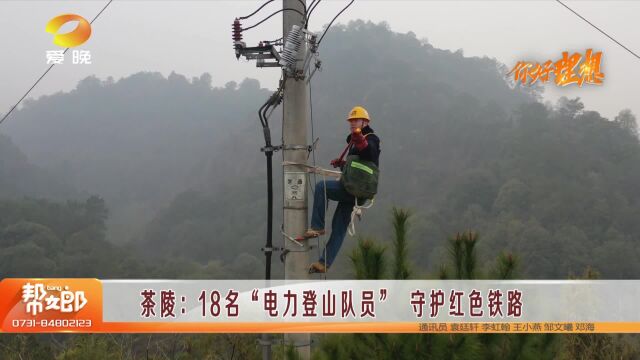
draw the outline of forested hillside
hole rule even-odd
[[[414,35],[393,33],[386,25],[358,22],[332,29],[326,40],[335,44],[322,52],[324,68],[312,81],[314,136],[321,138],[315,157],[323,167],[341,151],[347,131],[345,113],[355,104],[365,105],[372,116],[372,126],[382,139],[381,185],[376,204],[357,227],[360,234],[379,234],[379,240],[387,240],[389,208],[394,205],[410,208],[415,212],[414,245],[410,253],[421,272],[431,271],[444,252],[443,239],[458,231],[472,229],[483,235],[482,250],[508,249],[522,256],[524,276],[564,278],[592,264],[606,277],[635,278],[640,272],[637,262],[640,227],[635,219],[640,209],[640,152],[633,113],[622,113],[618,119],[604,119],[594,110],[586,110],[579,99],[563,99],[554,105],[539,103],[540,89],[511,87],[505,79],[505,66],[490,58],[466,58],[462,53],[439,50]],[[260,275],[265,230],[266,182],[261,133],[255,112],[271,92],[252,79],[212,89],[210,74],[191,79],[172,73],[167,79],[156,73],[141,72],[119,80],[87,78],[72,92],[52,95],[28,102],[2,130],[27,156],[20,155],[5,136],[0,141],[11,150],[2,152],[3,164],[24,164],[22,174],[3,165],[0,194],[14,194],[17,188],[41,178],[37,171],[53,173],[81,195],[79,202],[94,194],[104,199],[108,214],[105,237],[113,243],[126,245],[153,259],[183,259],[205,267],[213,261],[245,268],[247,277]],[[60,199],[60,190],[36,184],[23,194]],[[346,256],[339,256],[335,276],[349,276]],[[279,116],[276,112],[271,120],[275,139],[279,139]],[[356,241],[347,241],[345,253]]]
[[[15,198],[23,196],[44,196],[59,199],[66,199],[77,195],[71,186],[63,181],[61,177],[56,176],[56,174],[39,168],[31,163],[28,159],[12,141],[7,135],[0,134],[0,198]]]
[[[635,115],[623,109],[615,119],[606,119],[578,99],[561,98],[556,104],[540,103],[540,88],[512,87],[505,79],[506,67],[493,59],[465,57],[462,51],[453,52],[437,49],[414,35],[393,33],[385,24],[358,22],[333,27],[325,41],[333,44],[320,52],[324,68],[312,81],[314,137],[320,138],[315,157],[323,167],[341,151],[347,134],[346,113],[356,103],[369,109],[373,127],[382,140],[381,183],[376,203],[356,226],[360,239],[348,238],[328,277],[369,279],[392,278],[559,278],[578,277],[638,278],[640,249],[640,146]],[[260,84],[251,78],[212,88],[213,74],[189,79],[174,72],[166,78],[159,73],[141,72],[118,80],[87,77],[72,91],[27,101],[0,130],[0,277],[180,278],[240,279],[264,277],[263,253],[266,227],[266,172],[257,110],[277,84]],[[342,335],[314,335],[314,358],[352,358],[356,355],[383,358],[567,359],[584,358],[638,358],[636,338],[586,334],[563,336],[548,334],[500,335],[416,335],[346,334]],[[0,336],[0,359],[166,358],[234,358],[259,358],[255,335],[110,335]],[[462,240],[474,243],[473,270],[464,274],[453,265],[461,263],[446,245]],[[271,120],[274,139],[280,139],[280,114],[276,111]],[[275,210],[274,243],[280,247],[280,211]],[[275,165],[276,208],[280,206],[280,170]],[[273,358],[282,358],[288,349],[276,345]],[[275,257],[273,277],[282,275],[282,265]]]

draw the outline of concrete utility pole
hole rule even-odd
[[[283,117],[283,160],[297,163],[306,164],[308,155],[307,146],[307,125],[309,121],[309,88],[304,79],[296,79],[288,77],[284,86]],[[307,228],[308,220],[308,191],[307,177],[303,166],[283,166],[285,183],[284,200],[284,232],[294,237],[302,235]],[[309,263],[308,241],[304,241],[302,247],[285,238],[286,248],[291,251],[286,255],[285,268],[285,279],[304,280],[309,278],[308,269]],[[286,334],[285,339],[285,345],[293,343],[302,359],[310,359],[310,334]],[[303,16],[295,11],[283,11],[283,39],[287,38],[288,33],[294,25],[303,27]],[[304,6],[305,0],[283,0],[283,8],[292,8],[304,13]],[[304,40],[298,52],[298,69],[301,69],[307,50]]]

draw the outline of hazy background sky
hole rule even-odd
[[[546,85],[546,99],[554,101],[560,96],[582,97],[587,109],[592,109],[611,119],[623,108],[631,108],[636,115],[640,115],[640,98],[637,86],[640,81],[640,61],[554,1],[376,1],[358,0],[337,21],[342,24],[355,19],[387,22],[393,31],[404,33],[411,31],[419,38],[425,38],[437,48],[454,50],[463,49],[465,56],[493,56],[512,69],[518,60],[545,61],[559,59],[563,51],[584,53],[588,47],[603,52],[602,70],[606,75],[603,86],[570,86],[560,89],[552,83]],[[246,15],[256,9],[264,1],[143,1],[115,0],[93,25],[93,35],[80,49],[91,50],[93,65],[74,65],[68,52],[66,63],[53,69],[32,93],[32,97],[73,89],[81,78],[94,74],[103,79],[110,75],[116,79],[140,71],[158,71],[168,75],[172,70],[190,77],[210,72],[215,87],[247,77],[259,79],[263,87],[275,88],[280,72],[274,68],[257,69],[254,62],[236,61],[232,47],[230,25],[235,17]],[[76,13],[91,20],[108,1],[0,1],[0,28],[3,53],[0,57],[0,113],[6,112],[46,69],[45,51],[58,49],[44,29],[48,20],[62,13]],[[566,3],[635,52],[640,54],[639,1],[570,1]],[[281,16],[275,16],[262,25],[245,33],[247,45],[256,44],[258,40],[271,40],[281,36]],[[349,1],[323,0],[313,14],[310,29],[318,31]],[[253,24],[282,6],[276,1],[242,24]],[[353,48],[353,56],[358,56],[358,49]],[[322,46],[332,46],[329,41]]]

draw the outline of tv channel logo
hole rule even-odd
[[[45,28],[46,32],[54,35],[53,39],[53,43],[65,49],[66,50],[50,50],[46,51],[47,64],[63,64],[66,51],[70,48],[75,48],[85,43],[91,37],[92,31],[91,23],[81,16],[76,14],[62,14],[50,19]],[[73,64],[91,64],[91,53],[87,50],[72,50],[72,60]],[[77,22],[77,26],[72,31],[64,33],[59,33],[60,29],[66,24],[71,22]]]

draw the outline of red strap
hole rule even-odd
[[[353,145],[353,141],[352,141],[348,143],[348,144],[341,154],[339,158],[339,161],[342,161],[344,157],[348,151],[351,146]],[[364,135],[365,138],[372,133],[367,133],[369,134]]]
[[[350,141],[346,147],[341,154],[339,158],[339,162],[341,162],[343,159],[345,155],[351,146],[352,144]]]

